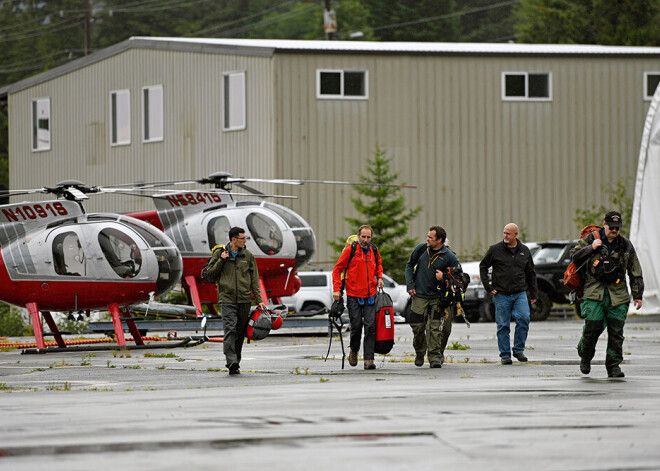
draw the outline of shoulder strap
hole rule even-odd
[[[379,261],[379,251],[378,247],[373,244],[371,244],[374,254],[375,264],[376,262],[376,266],[378,269]]]
[[[351,261],[355,254],[357,246],[357,242],[355,241],[351,243],[351,250],[348,261],[345,268],[343,275],[341,288],[341,292],[343,292],[345,287],[346,281],[346,274]]]

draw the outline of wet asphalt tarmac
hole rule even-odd
[[[625,331],[623,379],[607,379],[604,363],[606,337],[600,339],[590,376],[581,375],[575,347],[581,333],[582,321],[564,320],[532,323],[527,344],[528,364],[500,365],[493,323],[455,325],[442,369],[415,368],[410,327],[397,324],[396,344],[390,356],[377,356],[377,370],[365,371],[362,366],[341,368],[341,347],[336,337],[328,360],[324,361],[329,337],[310,335],[274,335],[244,347],[240,376],[228,376],[220,342],[172,350],[150,350],[52,353],[45,355],[21,355],[19,351],[0,352],[0,470],[211,469],[333,470],[434,469],[486,470],[523,469],[544,470],[660,470],[660,316],[629,318]]]

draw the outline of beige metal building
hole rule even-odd
[[[0,90],[9,110],[10,182],[11,189],[51,186],[61,180],[74,179],[95,185],[202,177],[219,170],[243,177],[357,180],[377,145],[386,150],[401,181],[418,186],[416,190],[403,190],[408,203],[425,207],[409,229],[409,234],[423,242],[428,226],[439,223],[447,229],[452,247],[459,253],[497,241],[506,222],[517,221],[529,241],[576,236],[575,210],[608,201],[601,186],[627,178],[632,188],[646,108],[660,79],[660,48],[559,45],[408,43],[159,38],[134,38]],[[357,195],[351,187],[311,185],[292,187],[262,185],[259,189],[300,196],[297,201],[277,201],[299,212],[315,228],[319,246],[315,262],[329,262],[333,255],[324,241],[353,233],[343,217],[356,215],[349,197]],[[93,198],[87,210],[123,212],[153,207],[149,199],[107,195]]]

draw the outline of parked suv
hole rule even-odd
[[[564,304],[569,304],[568,294],[571,291],[563,285],[563,276],[566,269],[570,262],[570,250],[577,244],[577,240],[552,240],[550,241],[538,243],[540,247],[533,257],[537,276],[538,295],[536,308],[532,310],[531,317],[532,320],[544,320],[548,318],[553,303]]]
[[[319,311],[325,308],[329,309],[333,303],[332,292],[332,271],[308,271],[298,273],[301,283],[301,287],[299,291],[293,295],[281,298],[281,302],[287,306],[290,313],[306,313]],[[383,275],[384,287],[384,291],[389,294],[392,299],[395,314],[400,314],[405,311],[408,300],[408,294],[404,285],[400,285],[387,275]]]

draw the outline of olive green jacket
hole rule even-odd
[[[252,253],[246,249],[240,249],[235,258],[230,255],[226,260],[221,258],[224,249],[215,249],[207,265],[203,271],[203,278],[218,284],[218,303],[252,303],[254,294],[254,301],[258,304],[262,302],[259,286],[259,275],[255,259]]]
[[[596,237],[592,233],[579,240],[577,244],[571,251],[572,260],[579,267],[586,261],[586,277],[584,288],[584,298],[599,301],[603,299],[606,287],[609,292],[612,306],[615,306],[631,302],[625,278],[618,282],[608,283],[597,280],[594,276],[594,263],[599,257],[599,251],[594,251],[591,246]],[[618,250],[609,254],[611,258],[620,260],[621,267],[628,276],[633,299],[642,299],[644,288],[642,270],[635,250],[631,242],[622,236],[617,236],[614,243]],[[601,228],[601,240],[605,237]]]

